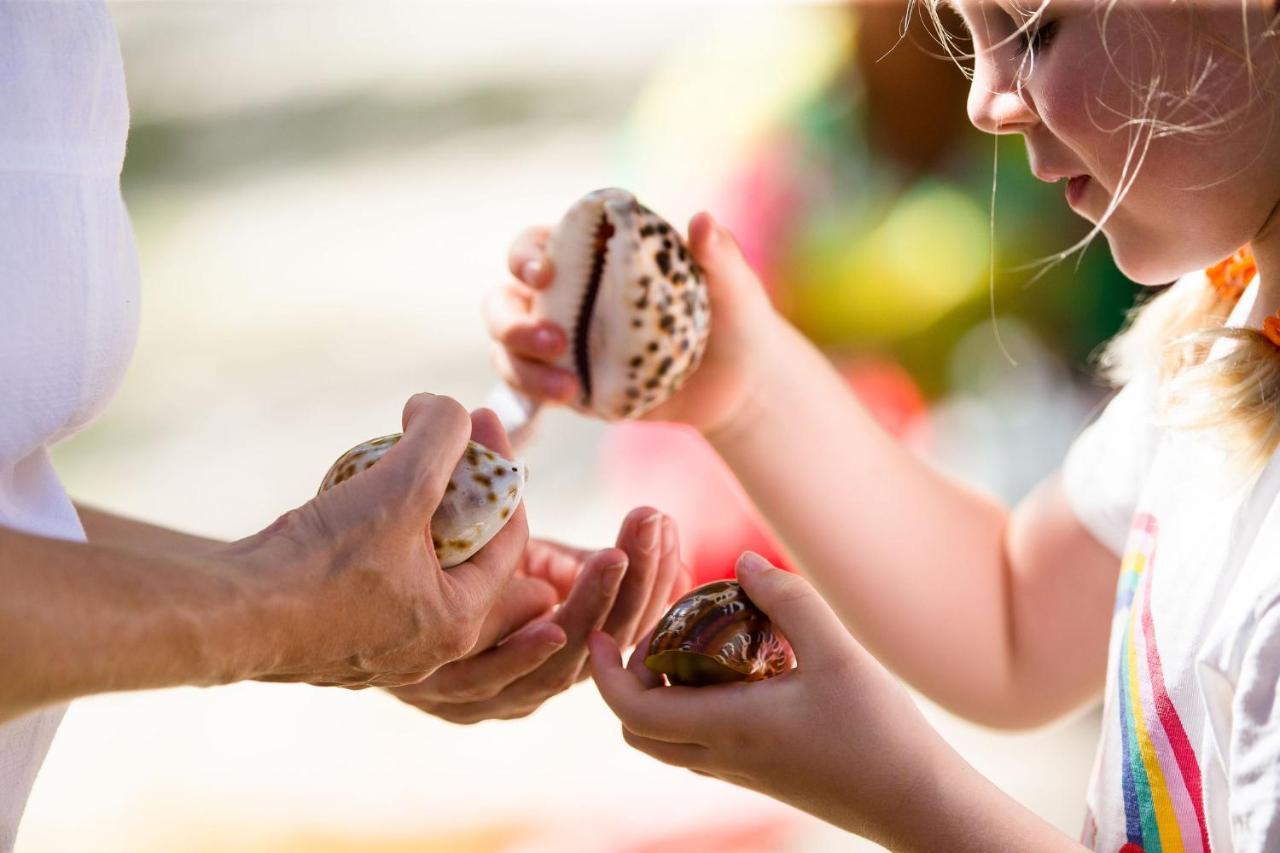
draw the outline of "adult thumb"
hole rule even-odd
[[[389,450],[357,480],[363,484],[372,511],[382,513],[389,509],[424,530],[444,495],[453,472],[464,452],[472,429],[470,416],[460,404],[447,397],[422,393],[413,396],[405,405],[403,420],[404,432]]]
[[[790,643],[800,664],[813,666],[840,659],[851,638],[832,609],[807,581],[795,574],[778,569],[757,554],[747,551],[739,558],[736,569],[738,579],[750,600],[766,613]]]

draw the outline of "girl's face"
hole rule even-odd
[[[1105,0],[965,0],[955,3],[973,38],[974,74],[968,105],[972,123],[990,133],[1022,133],[1034,174],[1045,181],[1064,181],[1066,201],[1077,213],[1101,225],[1119,267],[1138,283],[1159,284],[1214,263],[1259,236],[1275,214],[1280,195],[1280,101],[1276,41],[1263,35],[1275,22],[1274,0],[1200,0],[1187,4]]]

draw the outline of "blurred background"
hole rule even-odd
[[[144,294],[141,338],[127,382],[105,418],[57,451],[58,468],[77,499],[208,536],[240,538],[310,497],[331,460],[358,440],[396,430],[405,397],[427,389],[479,406],[492,382],[479,310],[482,292],[503,280],[506,244],[526,225],[553,222],[581,193],[621,185],[679,225],[705,207],[735,228],[780,309],[822,346],[884,425],[938,465],[1012,502],[1053,468],[1104,392],[1090,377],[1089,354],[1117,328],[1135,293],[1097,245],[1036,280],[1026,266],[1073,244],[1083,233],[1055,188],[1033,180],[1017,138],[994,143],[967,126],[964,76],[916,22],[903,31],[905,2],[866,6],[361,2],[109,2],[122,42],[134,117],[124,185],[141,248]],[[456,728],[376,693],[253,684],[100,697],[74,704],[30,802],[19,851],[810,851],[877,849],[765,798],[650,761],[627,748],[593,687],[581,684],[526,720]],[[585,546],[608,545],[628,508],[647,501],[678,517],[686,555],[701,579],[723,576],[744,546],[781,557],[744,497],[697,436],[669,426],[600,424],[553,412],[530,451],[529,514],[535,533]],[[1099,722],[1091,711],[1034,734],[1004,735],[969,726],[925,705],[931,719],[985,774],[1074,837]],[[999,162],[992,242],[992,166]]]

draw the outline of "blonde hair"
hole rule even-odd
[[[1157,424],[1168,429],[1211,433],[1244,472],[1257,473],[1280,445],[1280,345],[1260,331],[1224,326],[1255,268],[1249,255],[1239,253],[1202,274],[1189,275],[1132,310],[1123,330],[1102,348],[1098,359],[1101,375],[1115,386],[1126,383],[1139,372],[1150,371],[1158,378]],[[1224,113],[1199,90],[1214,62],[1207,56],[1202,74],[1191,75],[1188,91],[1176,93],[1163,91],[1163,58],[1149,81],[1129,80],[1143,115],[1122,117],[1116,131],[1127,130],[1131,140],[1118,188],[1105,214],[1082,241],[1044,261],[1045,269],[1088,247],[1132,187],[1153,140],[1174,135],[1209,137],[1213,132],[1232,128],[1248,106]],[[1240,0],[1245,50],[1213,42],[1240,60],[1256,98],[1259,91],[1251,42],[1276,36],[1275,23],[1260,34],[1250,34],[1247,14],[1248,0]],[[938,12],[939,0],[908,0],[908,16],[917,5],[925,10],[934,39],[957,64],[975,55],[959,53]],[[1029,13],[1006,41],[1030,37],[1048,3]],[[1158,116],[1161,107],[1188,108],[1197,116],[1193,123],[1173,123]],[[1019,88],[1034,71],[1034,51],[1024,52],[1017,78]],[[1119,1],[1104,0],[1095,12],[1103,27]],[[1147,33],[1147,46],[1155,50],[1154,35]]]
[[[1235,265],[1229,259],[1200,275],[1189,275],[1133,310],[1125,328],[1104,347],[1098,360],[1102,375],[1114,385],[1123,385],[1141,371],[1150,371],[1158,377],[1157,424],[1172,430],[1211,432],[1242,470],[1256,473],[1280,445],[1280,347],[1261,331],[1224,326],[1243,288],[1257,272],[1251,263]],[[1235,278],[1223,287],[1223,271]]]

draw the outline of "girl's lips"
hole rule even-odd
[[[1079,175],[1069,179],[1066,188],[1066,199],[1068,204],[1072,207],[1076,207],[1081,200],[1091,180],[1088,175]]]

